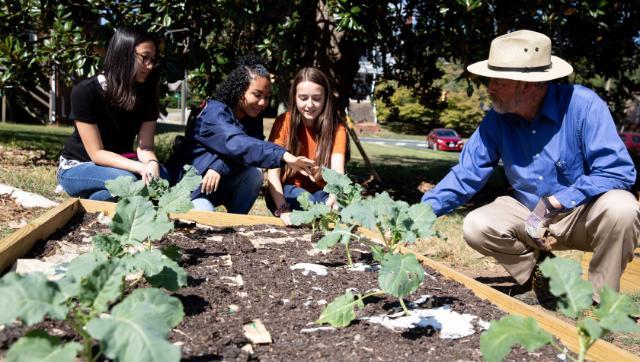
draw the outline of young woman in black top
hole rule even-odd
[[[72,89],[70,119],[74,120],[75,130],[64,146],[60,159],[58,171],[58,182],[69,195],[98,200],[108,200],[114,198],[105,187],[105,181],[122,176],[140,177],[146,184],[153,178],[167,175],[158,162],[154,149],[154,138],[156,122],[159,114],[159,100],[158,91],[159,77],[157,69],[157,44],[150,34],[137,29],[121,28],[116,31],[110,42],[106,55],[103,73],[79,83]],[[136,136],[138,140],[135,153],[133,147]]]

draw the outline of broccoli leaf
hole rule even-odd
[[[124,251],[120,238],[118,236],[111,234],[96,234],[92,239],[93,244],[97,247],[97,249],[105,253],[111,257],[123,255]]]
[[[421,265],[413,254],[385,254],[381,263],[381,268],[378,279],[380,288],[385,292],[399,298],[408,295],[416,290],[424,279],[424,270]]]
[[[129,176],[122,176],[113,180],[109,180],[105,182],[105,186],[113,196],[121,198],[129,197],[134,196],[149,196],[148,190],[145,186],[144,182],[141,180],[136,181],[133,177]]]
[[[8,362],[29,362],[33,361],[54,362],[74,362],[78,352],[82,350],[82,345],[76,342],[70,342],[65,344],[61,343],[60,338],[51,336],[46,332],[39,330],[29,332],[23,337],[13,344],[7,352],[6,357]]]
[[[336,298],[324,308],[319,318],[315,323],[320,324],[327,323],[334,327],[338,328],[348,326],[356,317],[354,309],[356,307],[361,309],[364,308],[364,304],[360,296],[354,296],[352,293],[348,292],[343,295]]]
[[[173,345],[165,339],[170,329],[178,324],[184,316],[184,311],[179,299],[167,295],[158,289],[151,288],[149,289],[138,289],[113,308],[109,317],[92,319],[87,325],[86,329],[92,337],[102,342],[105,348],[104,353],[107,358],[124,361],[139,361],[143,362],[160,361],[180,361],[180,347]]]
[[[122,296],[124,285],[124,278],[126,274],[126,270],[120,260],[108,260],[95,266],[91,273],[80,281],[80,288],[78,294],[78,298],[81,304],[92,308],[99,313],[107,311],[110,304],[118,300]]]
[[[316,245],[316,248],[323,250],[328,249],[332,247],[339,242],[346,245],[349,240],[350,241],[352,228],[348,226],[344,225],[338,225],[331,231],[325,234],[325,236],[320,239]]]
[[[548,258],[540,265],[540,269],[545,277],[550,278],[550,290],[552,294],[559,297],[558,306],[561,311],[567,316],[575,319],[580,315],[581,311],[591,307],[592,301],[593,288],[591,284],[581,278],[581,267],[577,262],[561,258]]]
[[[120,200],[117,205],[115,214],[112,219],[111,230],[116,234],[120,236],[122,241],[125,245],[130,244],[139,244],[151,236],[158,228],[162,228],[162,225],[156,225],[156,212],[152,204],[147,198],[140,196],[132,196]]]
[[[163,287],[172,291],[176,291],[181,287],[186,286],[187,278],[186,271],[174,261],[163,254],[160,250],[155,249],[148,251],[144,251],[136,254],[126,262],[135,270],[143,270],[146,280],[154,286],[159,287]]]
[[[47,276],[39,272],[30,273],[23,276],[10,272],[0,279],[0,295],[2,295],[3,306],[0,310],[0,324],[11,324],[15,319],[19,319],[29,326],[41,322],[47,314],[51,319],[64,320],[69,310],[62,304],[66,299],[56,283],[47,280]]]
[[[480,342],[480,349],[485,360],[491,362],[496,361],[500,361],[509,353],[513,346],[518,344],[525,347],[530,353],[545,345],[553,342],[553,337],[539,327],[536,321],[530,317],[525,318],[520,316],[508,315],[497,321],[492,322],[489,329],[481,335]]]
[[[599,292],[600,298],[600,303],[594,314],[600,319],[599,323],[602,328],[607,331],[623,332],[636,333],[640,333],[640,328],[629,316],[637,313],[638,307],[636,303],[627,295],[617,293],[608,287],[602,287]]]

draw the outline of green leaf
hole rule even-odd
[[[147,198],[140,196],[132,196],[120,200],[117,205],[115,214],[112,219],[111,230],[116,234],[120,236],[122,241],[125,245],[130,244],[139,244],[156,232],[156,212],[152,204]]]
[[[107,254],[112,257],[121,255],[124,251],[120,238],[114,235],[110,234],[96,234],[92,239],[93,244],[101,251]]]
[[[175,245],[169,245],[162,248],[161,251],[163,254],[172,260],[176,261],[176,262],[180,260],[181,258],[181,251],[179,247]]]
[[[47,280],[47,276],[39,272],[30,273],[23,276],[10,272],[0,279],[0,293],[3,306],[0,310],[0,324],[11,324],[15,319],[19,319],[29,326],[43,321],[46,315],[55,320],[64,320],[68,312],[67,308],[62,304],[66,299],[56,283]]]
[[[108,260],[107,255],[102,252],[93,251],[89,253],[83,254],[77,257],[71,261],[67,270],[67,271],[62,279],[58,281],[58,285],[67,298],[74,297],[78,295],[81,280],[87,277],[94,269],[98,265]]]
[[[371,248],[372,256],[374,260],[378,262],[382,262],[384,258],[384,250],[382,246],[374,245],[372,245]]]
[[[525,318],[520,316],[508,315],[497,321],[493,321],[488,330],[481,335],[480,340],[480,349],[485,360],[490,362],[495,361],[501,361],[510,351],[514,345],[521,345],[531,352],[545,345],[553,342],[553,337],[539,327],[536,321],[530,317]]]
[[[60,338],[52,336],[43,331],[37,330],[29,332],[23,337],[13,344],[6,354],[7,362],[29,362],[33,361],[54,362],[74,362],[76,356],[82,349],[82,345],[76,342],[70,342],[62,345]]]
[[[602,328],[608,331],[636,333],[640,333],[640,327],[629,316],[633,315],[637,312],[638,306],[628,295],[620,294],[605,286],[601,288],[599,293],[600,297],[600,303],[594,314],[600,319],[599,323]]]
[[[361,309],[364,308],[364,304],[360,296],[354,296],[352,293],[348,292],[343,295],[336,298],[324,308],[320,316],[315,323],[320,324],[327,323],[336,328],[348,326],[356,317],[354,309],[356,307]]]
[[[153,228],[148,236],[149,240],[159,240],[174,229],[174,222],[170,220],[168,214],[162,211],[158,211],[154,220]]]
[[[327,233],[324,237],[320,239],[316,245],[316,248],[323,250],[328,249],[332,247],[339,242],[345,245],[350,240],[351,236],[351,227],[344,225],[337,225],[331,232]]]
[[[131,264],[138,270],[143,270],[146,280],[154,286],[159,287],[163,287],[171,291],[175,291],[182,287],[186,286],[187,282],[187,272],[173,260],[163,255],[161,251],[155,249],[150,251],[145,251],[135,254],[131,260]]]
[[[581,268],[580,264],[574,261],[557,257],[555,258],[548,258],[540,265],[540,269],[545,277],[550,278],[550,290],[553,295],[561,297],[558,302],[559,309],[567,316],[575,319],[580,315],[581,311],[591,307],[592,301],[593,288],[591,284],[581,278]]]
[[[605,332],[601,326],[599,322],[591,318],[586,318],[577,322],[577,326],[578,330],[588,336],[591,340],[595,340],[601,337]]]
[[[412,221],[412,225],[411,230],[415,232],[418,237],[431,237],[434,233],[432,229],[435,222],[437,218],[432,208],[431,204],[422,203],[418,203],[413,205],[409,207],[408,214]]]
[[[341,174],[329,168],[323,167],[322,170],[322,177],[326,184],[323,190],[328,193],[333,194],[337,196],[343,193],[345,189],[353,183],[349,177],[343,174]]]
[[[180,347],[173,345],[166,340],[166,336],[170,329],[181,321],[184,316],[183,307],[177,298],[169,296],[157,289],[138,289],[112,309],[112,313],[109,318],[93,319],[87,325],[86,329],[92,337],[102,342],[105,348],[104,355],[108,358],[123,361],[137,361],[144,362],[161,361],[180,361]]]
[[[306,209],[302,211],[298,210],[294,210],[291,214],[290,218],[293,225],[298,225],[309,224],[320,218],[325,215],[331,212],[330,208],[324,203],[310,203],[308,200],[308,193],[304,192],[297,199],[300,203],[301,199],[304,203],[306,205],[302,207]],[[308,201],[304,202],[305,198]],[[301,202],[301,207],[303,204]]]
[[[386,254],[381,263],[381,268],[378,279],[380,288],[387,293],[399,298],[408,295],[416,290],[424,279],[424,271],[422,266],[413,254]]]
[[[136,181],[133,177],[129,176],[122,176],[113,180],[109,180],[104,183],[106,187],[112,195],[121,198],[129,197],[134,196],[148,196],[148,192],[143,181],[141,180]]]
[[[119,260],[108,260],[96,266],[89,275],[81,280],[78,295],[79,302],[84,305],[91,308],[99,313],[107,311],[110,304],[116,301],[122,296],[124,285],[124,278],[126,275],[126,271],[122,264]]]
[[[188,211],[194,207],[191,200],[191,192],[200,185],[202,178],[192,166],[186,165],[184,168],[185,172],[180,182],[172,188],[159,199],[159,207],[167,213],[183,213]]]
[[[376,230],[376,214],[370,202],[366,200],[359,200],[342,209],[340,215],[343,222],[349,224],[356,224],[372,230]]]
[[[157,200],[167,193],[170,189],[169,185],[169,181],[159,177],[157,177],[150,180],[147,187],[148,187],[149,197],[152,199]]]

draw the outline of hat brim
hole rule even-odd
[[[481,61],[468,66],[467,69],[471,73],[490,78],[498,78],[522,81],[535,82],[548,81],[564,77],[570,75],[573,71],[573,67],[561,58],[555,56],[551,56],[552,67],[541,71],[530,71],[526,72],[520,71],[501,71],[489,69],[488,64],[488,60]]]

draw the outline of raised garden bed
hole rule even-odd
[[[563,340],[571,348],[573,328],[551,316],[517,301],[431,261],[425,260],[434,269],[428,269],[424,284],[409,300],[424,300],[423,308],[451,305],[451,310],[480,317],[471,322],[475,334],[457,339],[440,339],[441,333],[433,327],[399,332],[362,320],[340,330],[318,328],[312,322],[318,318],[324,304],[351,287],[363,292],[377,287],[375,273],[345,270],[344,253],[336,250],[324,255],[313,252],[309,229],[274,228],[270,226],[237,226],[244,224],[280,224],[278,219],[223,214],[190,212],[179,217],[213,225],[212,229],[195,227],[187,222],[159,243],[176,244],[182,252],[181,263],[189,275],[187,286],[174,293],[183,303],[186,315],[182,323],[170,332],[170,340],[181,345],[183,358],[187,360],[236,359],[255,358],[271,360],[294,359],[435,359],[444,356],[452,359],[477,360],[481,358],[478,346],[480,320],[498,319],[503,313],[487,301],[477,298],[474,293],[495,303],[507,312],[535,316],[543,327]],[[75,215],[95,211],[113,212],[114,204],[83,201],[66,202],[0,243],[0,267],[6,268],[17,258],[29,252],[41,256],[50,254],[53,248],[44,243],[32,248],[37,240],[45,239]],[[397,299],[381,297],[367,303],[365,309],[357,313],[360,318],[398,312]],[[589,357],[597,360],[630,359],[634,357],[600,340],[591,348]],[[259,319],[271,336],[271,343],[252,344],[243,331],[243,326],[254,326]],[[523,349],[515,349],[509,358],[555,360],[557,351],[547,348],[528,356]],[[77,232],[75,237],[58,233],[54,238],[81,243],[100,228],[94,220],[92,226]],[[295,265],[302,262],[320,264],[327,267],[327,275],[323,276],[290,269]],[[6,349],[11,342],[13,326],[0,332],[1,349]],[[371,263],[371,256],[357,251],[358,247],[354,245],[354,262]],[[442,275],[464,282],[466,287],[446,278]],[[59,330],[59,334],[66,335],[69,331]]]

